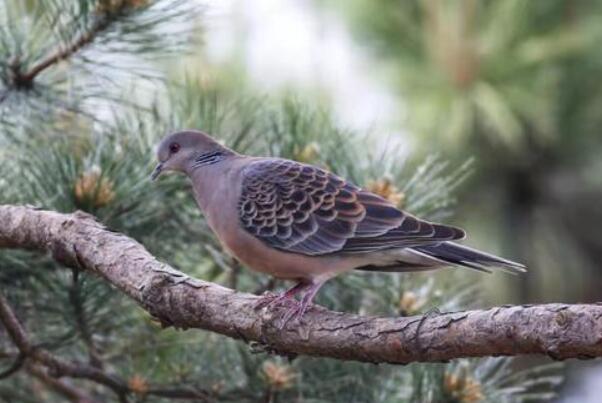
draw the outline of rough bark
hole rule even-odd
[[[281,331],[277,326],[286,306],[269,310],[256,310],[254,306],[258,297],[190,277],[157,260],[136,241],[124,235],[107,230],[92,217],[83,213],[63,214],[19,206],[0,206],[0,247],[30,249],[50,252],[55,259],[68,266],[87,270],[100,276],[133,299],[164,324],[186,329],[193,328],[204,329],[249,342],[256,342],[269,351],[292,355],[299,354],[378,363],[383,362],[399,364],[446,361],[454,358],[508,355],[545,354],[557,359],[602,357],[602,305],[595,304],[581,305],[555,304],[524,306],[504,306],[487,309],[409,317],[370,317],[334,312],[315,306],[310,309],[300,323],[290,322]]]

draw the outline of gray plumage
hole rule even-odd
[[[301,315],[321,285],[330,278],[340,273],[354,269],[377,271],[419,271],[454,265],[485,271],[498,267],[511,272],[523,272],[525,266],[452,242],[466,237],[462,229],[419,219],[401,210],[384,198],[361,188],[321,168],[284,159],[243,156],[221,145],[204,133],[190,130],[169,135],[159,145],[157,153],[160,162],[153,174],[153,180],[166,170],[179,171],[188,175],[192,181],[195,197],[209,224],[226,249],[250,268],[281,278],[295,280],[299,283],[272,303],[293,297],[297,292],[306,291],[302,301],[288,316]]]

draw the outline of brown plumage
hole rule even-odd
[[[243,227],[270,246],[287,252],[298,253],[314,256],[338,252],[345,253],[364,253],[387,249],[432,244],[465,237],[461,229],[427,222],[416,218],[398,209],[388,201],[379,196],[364,190],[320,168],[283,159],[263,159],[250,164],[244,169],[239,212]]]
[[[277,303],[304,291],[301,303],[293,307],[283,320],[283,324],[294,315],[301,316],[322,284],[336,275],[353,269],[394,272],[428,270],[451,265],[458,265],[484,271],[497,267],[513,272],[525,271],[522,265],[451,242],[465,237],[464,231],[455,227],[427,222],[402,211],[386,199],[352,184],[330,172],[317,167],[284,159],[243,156],[219,144],[206,134],[196,131],[183,131],[168,136],[160,143],[157,152],[160,163],[153,173],[153,180],[166,170],[184,172],[191,179],[195,197],[209,224],[224,247],[249,268],[280,278],[294,280],[299,283],[269,303]]]

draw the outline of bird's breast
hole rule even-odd
[[[238,206],[241,190],[241,182],[238,175],[240,171],[232,170],[216,173],[206,172],[202,177],[192,178],[195,196],[198,204],[204,214],[208,224],[226,250],[250,269],[268,274],[278,278],[295,280],[304,279],[329,278],[341,272],[353,269],[359,265],[354,259],[337,256],[310,256],[294,253],[284,252],[269,246],[244,229],[240,221]]]

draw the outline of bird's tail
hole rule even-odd
[[[493,268],[498,268],[513,274],[523,273],[527,271],[525,265],[493,255],[452,242],[444,242],[436,245],[422,246],[411,248],[414,250],[445,263],[452,265],[457,265],[488,272]]]
[[[521,273],[526,271],[525,265],[515,262],[452,242],[447,241],[437,244],[418,246],[400,249],[397,254],[392,255],[391,261],[386,263],[381,262],[362,266],[355,269],[365,271],[392,272],[408,272],[432,270],[446,266],[461,266],[489,273],[493,269],[497,268],[513,274]]]

